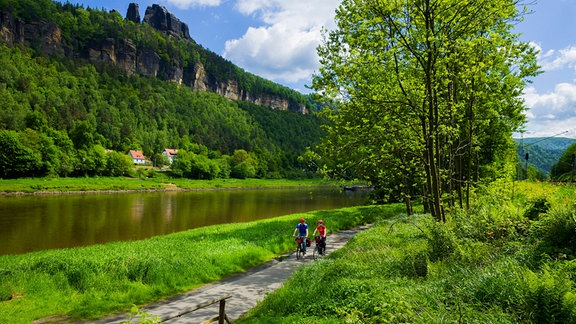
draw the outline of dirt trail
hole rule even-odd
[[[142,309],[146,313],[159,316],[166,323],[200,323],[218,316],[219,304],[217,303],[190,313],[178,316],[196,306],[227,295],[232,295],[226,301],[225,311],[228,318],[232,321],[237,319],[251,309],[269,293],[280,287],[290,276],[294,270],[303,264],[313,262],[312,247],[303,259],[297,260],[293,253],[281,258],[275,259],[261,266],[249,270],[243,273],[232,276],[223,280],[208,284],[198,289],[150,305]],[[328,254],[344,246],[350,237],[360,231],[369,228],[370,224],[343,231],[329,235],[327,239],[327,250]],[[120,323],[130,320],[125,315],[100,319],[94,323]]]

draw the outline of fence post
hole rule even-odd
[[[224,324],[224,323],[226,316],[225,311],[225,307],[226,299],[221,299],[220,301],[219,310],[219,314],[218,323],[220,324]]]

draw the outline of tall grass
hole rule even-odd
[[[574,188],[544,185],[536,191],[531,184],[517,186],[514,200],[507,188],[487,188],[475,198],[474,208],[468,211],[452,210],[447,224],[437,224],[429,215],[399,216],[382,220],[368,230],[358,234],[342,249],[320,261],[300,269],[284,286],[270,295],[237,323],[576,323],[576,247],[572,238],[576,235],[575,202]],[[523,216],[533,202],[544,198],[550,207],[533,220]]]
[[[140,241],[114,243],[78,248],[37,252],[22,255],[0,256],[0,323],[28,323],[35,319],[61,314],[75,318],[93,319],[113,312],[129,310],[132,305],[140,305],[185,291],[245,270],[294,249],[294,242],[291,236],[295,225],[300,217],[306,217],[311,224],[322,217],[332,231],[372,222],[381,215],[382,209],[377,207],[354,207],[331,211],[321,211],[292,215],[249,223],[231,224],[206,227]],[[397,206],[388,206],[389,210],[395,211]]]

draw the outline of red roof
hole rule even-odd
[[[165,151],[166,155],[169,156],[177,155],[178,151],[178,149],[172,149],[166,148]]]
[[[141,151],[137,150],[130,150],[130,155],[135,159],[145,159],[145,157]]]

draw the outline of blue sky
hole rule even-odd
[[[321,28],[334,28],[333,15],[340,0],[159,0],[153,1],[71,0],[70,2],[99,9],[115,9],[125,16],[129,3],[138,3],[142,19],[148,5],[159,4],[166,8],[189,26],[191,36],[196,42],[233,62],[247,71],[287,86],[304,93],[309,92],[304,85],[310,85],[311,76],[319,65],[315,48],[321,41]],[[516,28],[523,41],[530,42],[540,50],[539,63],[545,72],[533,79],[524,92],[528,121],[523,137],[539,137],[556,136],[576,138],[576,0],[524,0],[532,11]]]

